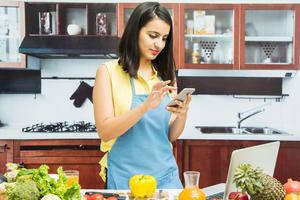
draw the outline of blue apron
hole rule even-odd
[[[112,148],[108,154],[107,183],[107,189],[129,189],[129,181],[130,177],[136,174],[140,174],[151,175],[155,177],[157,182],[157,188],[170,189],[182,189],[182,184],[179,178],[178,169],[170,144],[168,137],[169,127],[169,122],[171,114],[165,108],[170,99],[166,94],[160,105],[156,108],[149,111],[132,127],[122,135],[118,137]],[[135,89],[134,81],[131,77],[132,99],[131,110],[142,103],[147,99],[148,95],[137,95]]]

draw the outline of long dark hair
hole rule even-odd
[[[137,77],[137,73],[139,66],[140,59],[140,55],[138,42],[139,33],[142,27],[146,25],[150,21],[156,17],[156,16],[165,22],[170,25],[170,31],[166,41],[166,44],[164,48],[156,58],[155,60],[152,60],[152,64],[157,71],[159,76],[164,80],[171,80],[171,84],[175,83],[174,82],[175,76],[175,64],[173,56],[173,34],[172,19],[167,9],[163,7],[157,2],[145,2],[138,5],[134,10],[132,14],[129,19],[119,44],[119,63],[128,74],[132,77]]]

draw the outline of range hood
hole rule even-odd
[[[19,48],[19,52],[36,57],[41,58],[63,58],[67,57],[86,58],[113,58],[117,57],[117,49],[119,40],[117,36],[85,36],[79,35],[81,36],[26,36],[23,40]]]
[[[178,76],[181,77],[245,77],[266,78],[290,78],[294,77],[297,71],[295,70],[216,70],[196,69],[179,69],[178,72]]]

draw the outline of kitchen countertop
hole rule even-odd
[[[291,133],[292,134],[203,134],[199,131],[193,126],[186,126],[184,131],[182,135],[178,138],[180,139],[199,140],[266,140],[291,141],[300,141],[300,135]]]
[[[14,124],[16,125],[5,126],[0,128],[0,139],[3,140],[22,140],[43,139],[99,139],[99,135],[95,132],[86,132],[82,133],[78,132],[56,133],[50,133],[26,132],[22,132],[22,127],[26,127],[24,126]]]
[[[221,183],[219,184],[218,184],[204,188],[201,188],[201,189],[206,195],[207,196],[220,192],[223,192],[225,188],[225,183]],[[83,189],[82,191],[81,189],[82,196],[85,192],[89,192],[93,191],[95,192],[112,193],[126,193],[130,191],[128,190],[108,190],[90,189]],[[169,200],[176,200],[179,194],[182,190],[180,189],[165,189],[161,190],[164,192],[168,192],[169,194]],[[127,196],[126,200],[129,199]]]
[[[178,139],[202,140],[267,140],[290,141],[300,141],[300,134],[296,134],[268,135],[267,134],[263,135],[235,134],[202,134],[196,129],[192,126],[187,125],[183,133]],[[5,126],[0,128],[0,140],[15,140],[50,139],[99,139],[98,133],[94,132],[76,133],[78,132],[70,133],[22,133],[22,125],[11,125],[9,126]]]

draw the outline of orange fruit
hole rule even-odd
[[[298,195],[294,193],[290,193],[286,195],[284,199],[285,200],[300,200],[300,195]]]

